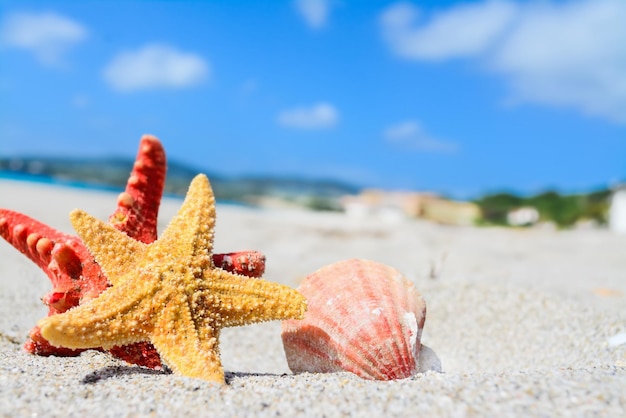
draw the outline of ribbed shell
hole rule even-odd
[[[310,275],[302,282],[299,291],[307,298],[308,308],[304,320],[288,320],[282,322],[282,339],[289,367],[294,373],[305,372],[325,372],[348,371],[366,379],[387,380],[407,378],[416,373],[418,357],[421,345],[420,341],[426,314],[426,304],[411,282],[395,269],[386,265],[368,260],[350,259],[324,267]]]

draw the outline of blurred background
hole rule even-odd
[[[267,206],[302,206],[319,210],[340,210],[355,216],[420,217],[451,224],[545,225],[561,228],[609,227],[626,233],[626,136],[626,4],[624,0],[355,1],[344,0],[246,1],[4,1],[0,5],[0,176],[116,188],[124,186],[142,133],[154,134],[162,140],[169,158],[168,193],[183,194],[191,177],[201,170],[210,176],[220,199]]]

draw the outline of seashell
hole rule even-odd
[[[410,281],[394,268],[370,260],[350,259],[326,266],[307,276],[298,289],[307,298],[308,310],[303,320],[287,320],[282,322],[282,339],[289,367],[294,373],[307,372],[326,372],[349,371],[365,379],[390,380],[407,378],[417,373],[420,367],[418,363],[421,344],[421,336],[426,316],[426,303]]]

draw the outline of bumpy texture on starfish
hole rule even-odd
[[[71,213],[72,224],[92,253],[113,285],[97,298],[65,313],[42,319],[39,324],[43,336],[53,344],[73,348],[122,345],[149,340],[174,372],[187,376],[223,383],[224,375],[220,360],[218,342],[221,328],[289,318],[302,319],[306,310],[306,301],[300,293],[286,286],[261,280],[254,280],[215,268],[211,257],[215,216],[214,196],[207,177],[199,174],[192,182],[183,205],[162,236],[148,246],[79,210]]]
[[[6,209],[0,209],[0,236],[38,265],[50,279],[53,287],[52,291],[42,298],[43,303],[49,307],[49,316],[64,312],[84,302],[96,297],[110,285],[97,263],[79,238],[59,231],[23,214]],[[157,217],[166,174],[166,158],[164,149],[159,139],[146,134],[141,139],[135,163],[125,190],[118,198],[117,208],[108,220],[112,225],[129,236],[147,244],[157,239]],[[265,267],[265,256],[253,250],[233,253],[212,255],[216,265],[226,270],[251,277],[261,277]],[[158,369],[161,365],[160,357],[150,343],[138,343],[127,346],[117,346],[110,349],[111,354],[128,362]],[[51,346],[42,336],[38,327],[33,327],[24,346],[25,350],[33,354],[69,356],[76,355],[83,351]]]

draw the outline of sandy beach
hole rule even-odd
[[[305,276],[323,266],[346,258],[365,258],[388,264],[403,272],[424,296],[428,309],[422,343],[432,348],[441,360],[443,373],[427,372],[405,380],[385,382],[367,381],[347,373],[293,375],[287,367],[278,322],[224,329],[221,340],[222,359],[228,384],[224,386],[130,365],[101,352],[88,351],[77,357],[38,357],[24,352],[22,345],[30,330],[47,312],[39,298],[51,289],[46,275],[4,240],[0,240],[0,411],[2,416],[217,416],[625,416],[626,410],[626,238],[603,230],[566,231],[442,226],[412,219],[389,224],[377,218],[349,218],[339,213],[319,213],[295,210],[256,209],[218,204],[215,252],[255,249],[267,255],[265,279],[296,287]],[[20,211],[65,232],[73,233],[68,217],[71,210],[78,207],[105,221],[115,208],[116,194],[0,179],[0,207]],[[183,200],[165,198],[160,211],[159,229],[163,231]]]

